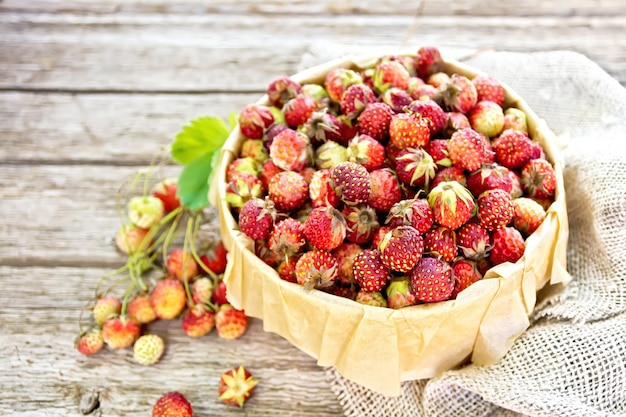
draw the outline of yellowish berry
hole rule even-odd
[[[152,365],[159,361],[164,351],[164,341],[160,336],[153,334],[146,334],[138,338],[133,347],[133,355],[136,362],[142,365]]]

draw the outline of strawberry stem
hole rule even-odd
[[[201,223],[201,216],[195,216],[195,222],[194,227],[192,233],[192,238],[190,244],[190,251],[194,259],[197,263],[213,280],[216,286],[218,278],[216,274],[202,262],[196,249],[195,244],[197,236]]]

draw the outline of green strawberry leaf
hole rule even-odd
[[[219,164],[219,158],[221,151],[221,147],[205,153],[201,156],[195,159],[184,168],[178,179],[178,195],[182,205],[192,210],[198,210],[203,208],[209,204],[208,196],[210,184],[209,180]]]
[[[220,117],[214,116],[203,116],[192,121],[183,127],[176,137],[170,148],[171,155],[175,161],[182,165],[186,165],[191,163],[197,159],[221,147],[229,135],[230,129]]]

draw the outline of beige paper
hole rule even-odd
[[[226,187],[226,167],[236,156],[242,139],[238,127],[232,132],[223,149],[220,169],[214,183],[212,201],[219,199],[221,232],[230,257],[225,276],[230,301],[250,316],[262,319],[264,330],[277,333],[317,360],[320,366],[333,366],[346,378],[380,393],[391,396],[399,395],[401,381],[428,378],[472,360],[476,364],[487,365],[499,361],[529,325],[529,316],[535,305],[537,291],[547,284],[567,283],[571,278],[566,270],[566,252],[568,228],[562,173],[563,163],[556,149],[554,136],[547,127],[515,92],[505,86],[507,94],[506,105],[518,107],[527,114],[531,136],[542,144],[549,159],[554,163],[558,180],[555,201],[548,210],[546,220],[527,241],[525,256],[515,264],[507,263],[492,268],[484,278],[459,294],[456,300],[413,306],[397,310],[368,306],[316,290],[306,292],[301,286],[281,280],[277,273],[254,255],[252,240],[240,232],[224,198]],[[311,68],[291,77],[300,82],[322,82],[327,71],[335,67],[361,67],[375,61],[376,57],[349,57]],[[447,73],[455,72],[473,78],[479,72],[457,62],[447,61]],[[263,96],[258,103],[267,104],[267,97]]]

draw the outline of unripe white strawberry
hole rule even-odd
[[[148,229],[160,221],[164,217],[165,211],[163,203],[159,198],[152,196],[137,196],[132,198],[131,198],[128,204],[128,215],[131,222],[139,228]]]
[[[160,336],[153,334],[146,334],[137,339],[133,346],[133,356],[136,362],[142,365],[152,365],[159,361],[164,351],[164,341]]]

